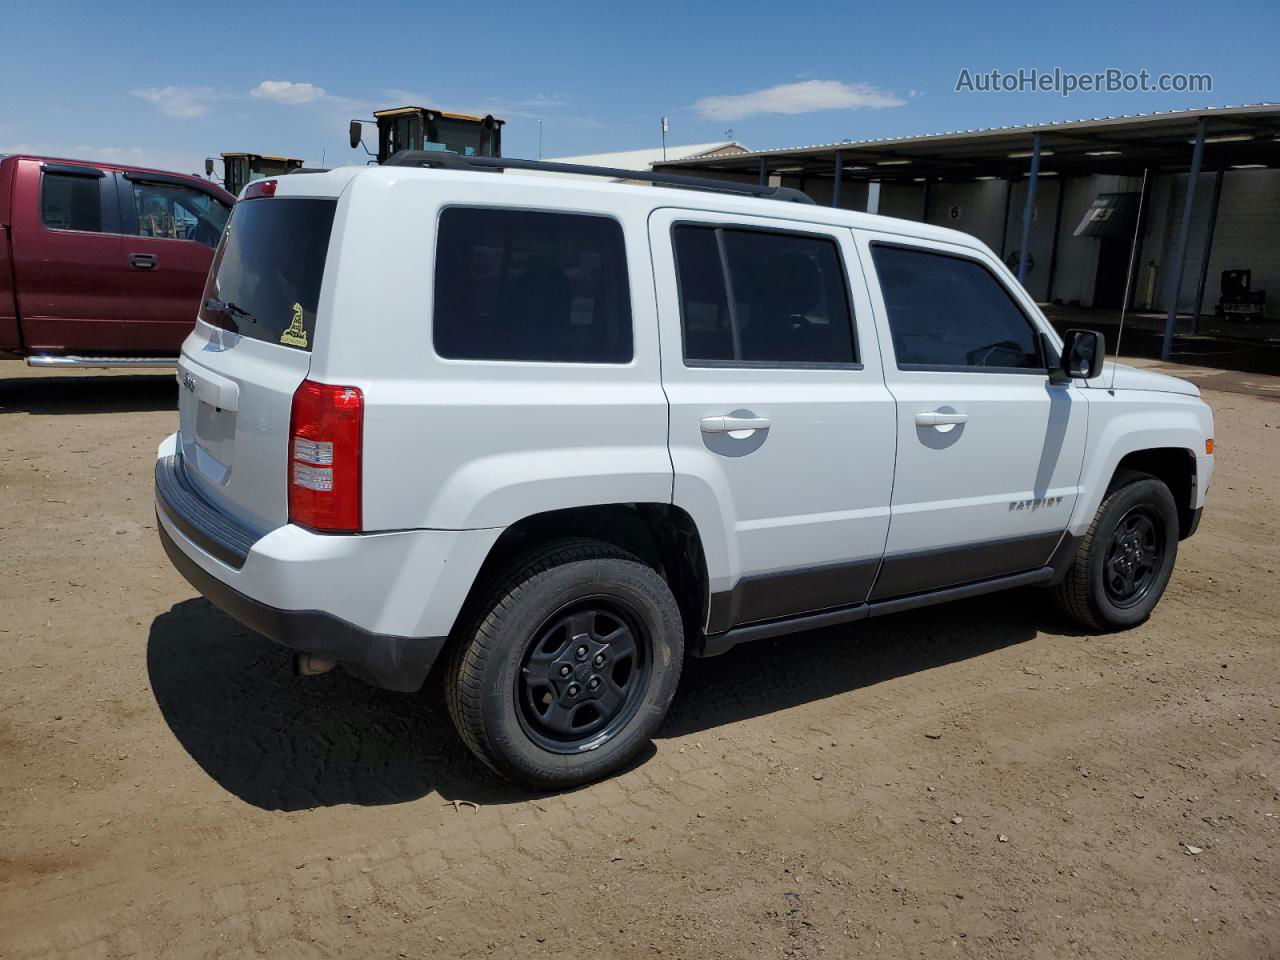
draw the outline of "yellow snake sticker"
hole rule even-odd
[[[292,320],[289,326],[280,336],[280,342],[287,345],[304,348],[308,346],[307,335],[303,321],[303,309],[299,303],[295,303],[293,307]]]

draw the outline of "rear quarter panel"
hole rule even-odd
[[[365,529],[468,529],[506,526],[535,513],[594,504],[671,501],[672,468],[667,448],[667,405],[660,381],[656,313],[646,227],[647,205],[634,201],[634,212],[614,194],[595,203],[581,191],[540,190],[535,197],[512,176],[398,176],[390,169],[355,178],[339,204],[328,269],[335,272],[328,312],[318,318],[310,379],[359,387],[365,394],[363,504]],[[445,205],[493,205],[613,216],[623,227],[630,287],[634,352],[629,364],[526,363],[448,360],[436,357],[432,341],[433,278],[437,219]]]

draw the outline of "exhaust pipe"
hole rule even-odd
[[[300,653],[295,656],[293,663],[295,674],[299,676],[317,676],[333,670],[337,665],[337,660],[325,658],[305,653]]]

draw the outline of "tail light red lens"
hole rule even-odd
[[[363,399],[361,391],[353,387],[322,384],[306,380],[299,386],[292,400],[289,460],[289,518],[291,523],[326,532],[355,532],[361,529],[361,470]]]

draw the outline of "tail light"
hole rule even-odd
[[[274,197],[278,184],[277,180],[271,179],[255,181],[247,186],[243,195],[243,199],[265,198]]]
[[[355,532],[361,530],[361,470],[363,399],[361,391],[353,387],[322,384],[306,380],[299,386],[292,399],[289,464],[289,518],[291,523],[326,532]]]

